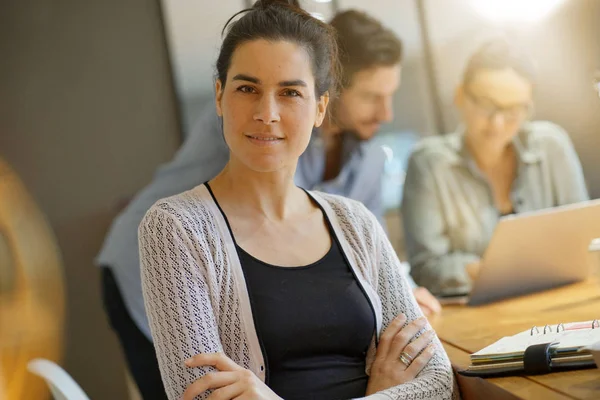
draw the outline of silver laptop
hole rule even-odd
[[[511,215],[501,218],[484,253],[479,274],[473,284],[470,295],[446,297],[440,299],[443,304],[458,303],[466,303],[470,305],[480,305],[499,300],[544,290],[576,282],[587,278],[598,261],[598,256],[588,251],[588,247],[593,239],[600,237],[600,199],[538,211]]]

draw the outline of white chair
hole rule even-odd
[[[51,361],[43,359],[34,359],[28,363],[28,370],[32,373],[41,377],[46,381],[55,400],[89,400],[89,398],[81,388],[65,370],[55,363]]]

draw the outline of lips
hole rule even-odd
[[[271,134],[245,134],[245,136],[250,143],[261,148],[269,148],[276,147],[284,141],[284,138],[278,137]]]
[[[247,137],[255,140],[266,141],[275,141],[282,140],[282,138],[275,137],[271,136],[262,136],[246,135]]]

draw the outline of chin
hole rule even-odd
[[[361,128],[357,130],[357,135],[361,140],[366,141],[372,139],[377,133],[380,130],[381,126],[379,123],[373,123],[369,124],[366,124]]]
[[[269,173],[278,171],[282,167],[281,164],[259,163],[246,163],[246,166],[251,170],[255,172],[264,173]]]
[[[262,156],[257,158],[250,159],[244,160],[244,165],[249,169],[255,172],[264,173],[269,173],[278,171],[285,167],[286,163],[280,159]]]
[[[354,136],[358,139],[362,141],[367,141],[373,138],[377,132],[377,130],[369,130],[363,129],[365,130],[361,130],[355,131]]]
[[[489,148],[498,149],[502,149],[506,147],[510,144],[512,140],[510,138],[508,139],[504,137],[490,137],[482,143],[485,146]]]

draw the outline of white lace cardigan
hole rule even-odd
[[[162,378],[169,399],[179,399],[188,385],[211,370],[211,367],[189,369],[184,366],[184,360],[198,353],[223,352],[239,365],[251,370],[264,381],[266,373],[264,360],[255,328],[247,288],[235,245],[225,220],[206,187],[202,185],[189,191],[157,202],[146,214],[139,228],[139,242],[143,293]],[[377,333],[368,351],[366,360],[368,373],[374,357],[376,339],[394,317],[403,312],[411,321],[422,314],[400,269],[400,263],[386,235],[374,216],[360,203],[342,197],[315,192],[309,192],[324,210],[332,225],[342,249],[375,310]],[[416,379],[366,397],[371,400],[382,399],[450,399],[457,392],[450,363],[437,338],[438,351]]]

